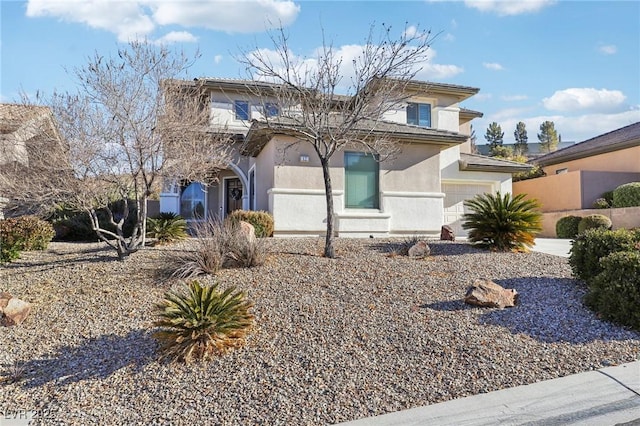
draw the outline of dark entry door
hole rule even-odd
[[[243,190],[241,181],[238,177],[233,179],[226,179],[225,181],[226,189],[225,187],[226,197],[226,214],[228,214],[235,210],[239,210],[242,209],[242,200]]]

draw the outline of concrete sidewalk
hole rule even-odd
[[[640,426],[640,361],[621,365],[512,388],[388,414],[344,423],[341,425],[360,426],[476,425],[623,425]]]
[[[538,238],[536,238],[534,248],[533,246],[532,251],[540,252],[554,255],[564,257],[569,257],[569,252],[571,248],[571,240],[569,239]]]

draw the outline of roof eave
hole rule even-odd
[[[594,148],[589,150],[582,151],[575,153],[561,154],[545,162],[544,156],[535,159],[531,161],[533,163],[543,167],[561,163],[593,156],[603,154],[633,147],[640,146],[640,140],[636,139],[632,140],[621,142],[603,147]]]
[[[459,160],[459,170],[462,171],[494,172],[509,173],[518,173],[525,172],[531,170],[533,166],[523,164],[522,166],[514,166],[506,165],[504,166],[490,165],[470,164],[463,160]]]

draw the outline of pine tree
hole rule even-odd
[[[490,150],[490,155],[494,156],[495,155],[494,151],[497,147],[501,147],[503,144],[504,131],[503,133],[501,127],[497,122],[492,122],[487,129],[485,136],[485,138],[489,144]]]
[[[470,152],[473,154],[477,154],[479,153],[476,142],[477,138],[475,130],[471,124],[470,129]]]
[[[556,150],[559,142],[558,134],[552,121],[544,121],[540,126],[540,132],[537,136],[540,142],[541,146],[541,151],[546,153],[551,152]]]
[[[528,137],[526,129],[526,126],[524,122],[521,121],[516,124],[516,129],[514,132],[514,137],[516,142],[515,145],[515,151],[517,155],[526,155],[528,151]]]

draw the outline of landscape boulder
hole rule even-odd
[[[463,301],[468,304],[483,307],[499,308],[512,307],[516,305],[518,300],[518,292],[514,289],[505,289],[499,285],[487,279],[477,279],[474,283],[468,290]]]
[[[411,247],[408,251],[408,256],[412,258],[423,258],[429,256],[430,252],[430,248],[425,241],[419,241]]]
[[[5,326],[11,326],[21,324],[27,317],[31,310],[31,304],[11,296],[12,295],[3,291],[0,295],[0,325]]]
[[[449,241],[455,241],[455,233],[453,229],[453,228],[448,225],[443,225],[441,228],[440,240]]]
[[[252,242],[256,240],[255,229],[253,225],[248,222],[244,221],[240,221],[239,226],[240,224],[240,229],[241,233],[245,235],[250,242]]]

